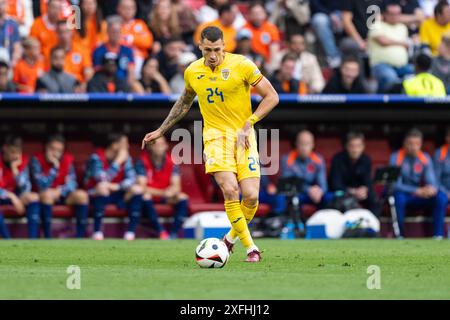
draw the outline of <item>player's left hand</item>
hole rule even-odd
[[[161,130],[158,129],[145,135],[144,139],[142,141],[142,147],[141,145],[142,150],[145,148],[146,144],[152,144],[152,143],[163,135],[161,131]]]
[[[250,147],[249,137],[251,133],[252,126],[251,126],[250,122],[247,121],[242,129],[238,131],[237,138],[237,142],[238,146],[241,146],[245,148],[245,149],[249,149]]]

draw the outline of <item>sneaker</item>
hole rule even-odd
[[[229,242],[226,238],[226,236],[224,236],[222,240],[227,247],[229,254],[233,253],[233,251],[234,243]]]
[[[170,236],[168,232],[164,230],[165,231],[161,231],[159,235],[159,239],[164,240],[169,240],[170,238]]]
[[[262,259],[260,251],[254,250],[247,254],[246,262],[260,262]]]
[[[124,235],[124,239],[128,241],[132,241],[135,240],[135,233],[130,231],[127,231]]]
[[[104,239],[104,237],[103,232],[99,231],[95,232],[94,232],[92,236],[93,241],[94,240],[96,240],[100,241]]]

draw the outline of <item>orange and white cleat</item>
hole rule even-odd
[[[255,262],[260,262],[262,260],[261,253],[257,250],[253,250],[247,254],[247,257],[245,261],[248,262],[254,263]]]

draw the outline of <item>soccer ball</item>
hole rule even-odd
[[[199,266],[203,268],[221,268],[225,265],[229,258],[229,253],[227,248],[225,244],[220,239],[216,238],[207,238],[202,240],[196,249],[196,261]]]

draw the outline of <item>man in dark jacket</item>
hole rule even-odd
[[[111,52],[107,52],[102,60],[102,66],[100,70],[96,72],[92,79],[88,83],[87,91],[91,93],[111,93],[126,92],[130,92],[130,89],[126,81],[117,77],[117,67],[118,59],[117,54]]]
[[[381,209],[372,185],[371,170],[371,160],[364,152],[365,147],[364,142],[365,139],[363,134],[358,132],[349,132],[346,137],[345,150],[338,153],[333,157],[330,172],[330,186],[332,191],[343,191],[355,197],[363,206],[367,208],[378,217]]]
[[[360,78],[360,65],[357,57],[352,56],[348,56],[343,59],[342,64],[340,68],[335,70],[335,72],[326,85],[322,93],[327,94],[362,94],[366,93],[364,86]]]

